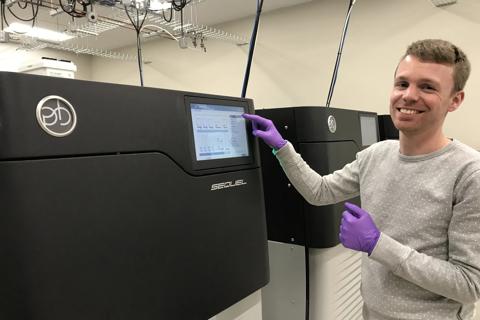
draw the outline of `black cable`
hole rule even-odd
[[[126,5],[124,5],[124,7],[126,14],[130,21],[133,26],[134,26],[135,30],[137,29],[136,26],[135,22],[133,20],[130,15],[128,11],[128,9]]]
[[[143,67],[141,41],[141,36],[140,38],[142,28],[146,19],[148,12],[145,12],[145,14],[141,22],[140,23],[139,11],[140,10],[136,9],[136,17],[137,15],[136,24],[135,22],[129,14],[127,6],[125,4],[124,8],[127,15],[136,32],[137,44],[137,60],[139,69],[140,83],[142,87],[144,86],[143,75]]]
[[[3,31],[4,27],[3,14],[3,2],[0,2],[0,21],[1,19],[0,25],[0,29],[1,27],[0,31]]]
[[[35,17],[30,18],[26,19],[28,18],[21,18],[15,14],[12,10],[12,8],[8,7],[7,8],[9,12],[10,10],[10,14],[16,18],[21,21],[26,21],[24,22],[32,21]],[[33,7],[33,2],[32,5]]]
[[[35,7],[34,9],[33,1],[31,2],[32,14],[34,18],[32,20],[32,28],[36,27],[35,26],[36,18],[37,13],[38,15],[39,5],[41,0],[37,0],[37,12],[35,12]]]
[[[37,20],[36,20],[39,10],[39,9],[42,5],[43,8],[43,0],[37,0],[37,7],[35,15],[35,18],[32,23],[32,27],[34,27]],[[33,5],[32,7],[32,13],[33,11]]]
[[[23,1],[25,2],[25,6],[23,7],[22,8],[21,1],[18,1],[17,3],[18,7],[20,7],[22,9],[26,9],[28,5],[28,2],[27,1]]]
[[[136,9],[137,17],[137,23],[134,22],[128,11],[128,10],[127,6],[124,6],[126,14],[130,21],[136,31],[140,32],[143,25],[146,19],[148,12],[145,12],[145,14],[143,18],[141,23],[140,24],[139,18],[139,14],[138,9]]]
[[[184,6],[185,7],[193,0],[179,0],[179,4],[175,3],[178,1],[176,0],[172,0],[171,2],[173,10],[179,11],[183,10]]]
[[[168,20],[165,15],[165,10],[162,10],[162,14],[165,21],[169,23],[170,22],[172,21],[173,17],[173,6],[170,6],[170,17]]]
[[[145,12],[145,14],[143,18],[141,23],[138,28],[138,32],[140,32],[146,20],[146,19],[148,12]],[[137,22],[139,18],[138,15],[138,9],[137,11]]]
[[[18,16],[12,11],[10,7],[8,7],[8,9],[11,15],[17,19],[22,21],[27,22],[31,21],[35,18],[34,17],[30,18],[26,19],[28,18],[22,18]]]
[[[136,32],[137,44],[137,59],[139,71],[140,81],[141,86],[144,87],[143,72],[143,68],[141,40],[141,30],[146,20],[148,12],[146,10],[144,17],[140,23],[139,11],[140,10],[136,9],[136,16],[137,14],[136,24],[135,22],[130,15],[130,14],[126,5],[124,5],[125,10],[126,14],[134,28]],[[182,38],[184,36],[183,21],[183,10],[185,6],[189,4],[193,0],[180,0],[177,5],[176,0],[172,0],[170,10],[170,18],[171,19],[167,20],[163,10],[163,16],[166,21],[169,22],[173,19],[173,10],[180,11],[181,15]]]
[[[137,32],[137,60],[139,69],[140,83],[142,87],[144,86],[143,73],[143,65],[142,52],[141,45],[140,32]]]
[[[137,22],[136,26],[136,30],[139,31],[140,29],[139,25],[140,25],[139,15],[139,11],[140,10],[136,9],[136,24]]]
[[[263,0],[257,0],[257,11],[256,16],[249,47],[249,52],[247,62],[246,70],[245,72],[243,86],[241,96],[243,98],[245,98],[248,85],[249,77],[250,73],[251,65],[253,58],[254,51],[258,29],[259,22],[262,8],[263,4]]]
[[[349,8],[347,13],[341,38],[337,55],[337,57],[334,69],[330,86],[329,91],[327,98],[326,107],[330,107],[330,104],[333,94],[336,81],[339,67],[343,48],[346,35],[352,10],[356,0],[350,0]]]
[[[176,0],[171,0],[171,9],[175,10],[180,12],[181,26],[182,39],[184,36],[184,32],[183,13],[183,9],[193,0],[179,0],[179,2],[177,5]],[[170,21],[168,21],[166,22],[170,22],[172,17],[172,10],[171,13]]]
[[[305,224],[305,320],[309,320],[309,312],[310,292],[310,287],[309,283],[310,279],[309,274],[309,250],[308,241],[309,237],[307,235],[307,227]],[[305,219],[305,223],[306,221],[308,219]]]
[[[183,7],[181,11],[180,9],[181,26],[181,33],[183,39],[184,36],[184,28],[183,13]]]
[[[17,19],[25,22],[34,21],[36,18],[38,14],[40,4],[40,0],[38,1],[37,2],[37,9],[35,12],[33,2],[30,3],[32,7],[32,17],[27,19],[28,18],[22,18],[18,16],[14,13],[10,7],[8,7],[9,12]]]
[[[142,55],[141,40],[140,36],[141,28],[142,27],[146,17],[146,13],[145,11],[145,16],[141,24],[142,25],[140,25],[138,9],[136,10],[137,16],[137,24],[139,25],[136,29],[137,43],[137,60],[139,68],[140,82],[142,87],[144,86],[143,75],[143,59]]]
[[[92,11],[93,13],[93,5],[92,1],[88,0],[90,1],[77,0],[77,2],[81,5],[82,5],[83,10],[82,12],[86,14],[88,13],[88,6],[90,6],[90,8]]]
[[[8,28],[9,24],[6,17],[5,2],[4,0],[3,0],[1,6],[2,10],[1,15],[2,13],[2,21],[4,21]]]
[[[62,10],[74,18],[80,18],[85,16],[86,14],[86,12],[82,12],[76,11],[76,1],[74,1],[71,9],[69,10],[67,10],[62,0],[59,0],[59,4]]]
[[[1,31],[5,30],[4,29],[4,25],[3,12],[3,7],[4,3],[2,2],[1,1],[0,8],[0,13],[1,27]]]

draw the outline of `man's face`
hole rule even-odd
[[[446,114],[457,109],[463,100],[464,95],[463,91],[453,93],[453,67],[441,64],[426,62],[422,62],[415,57],[408,55],[399,64],[395,75],[394,84],[390,98],[390,113],[395,126],[404,134],[408,136],[422,134],[431,135],[442,134],[442,127]]]

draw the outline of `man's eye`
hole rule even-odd
[[[401,88],[408,88],[408,83],[403,81],[399,82],[398,81],[395,85],[396,87]]]
[[[432,86],[428,84],[423,84],[425,85],[421,85],[421,89],[427,91],[435,91],[436,89]]]

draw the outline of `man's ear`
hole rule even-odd
[[[448,109],[448,112],[452,112],[458,109],[463,101],[464,99],[465,94],[463,90],[456,92],[453,97],[450,105]]]

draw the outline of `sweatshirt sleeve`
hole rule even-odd
[[[289,141],[286,145],[276,152],[276,156],[289,180],[300,194],[304,197],[306,201],[313,205],[326,205],[352,198],[359,195],[359,187],[358,160],[354,161],[343,168],[325,176],[322,176],[312,169],[295,150],[292,144]]]
[[[458,191],[453,207],[453,214],[448,231],[449,252],[447,261],[435,258],[418,252],[404,245],[382,233],[376,246],[370,258],[388,267],[394,274],[423,288],[440,295],[462,303],[472,303],[480,298],[480,257],[478,253],[480,249],[480,171],[476,171],[462,183]]]

